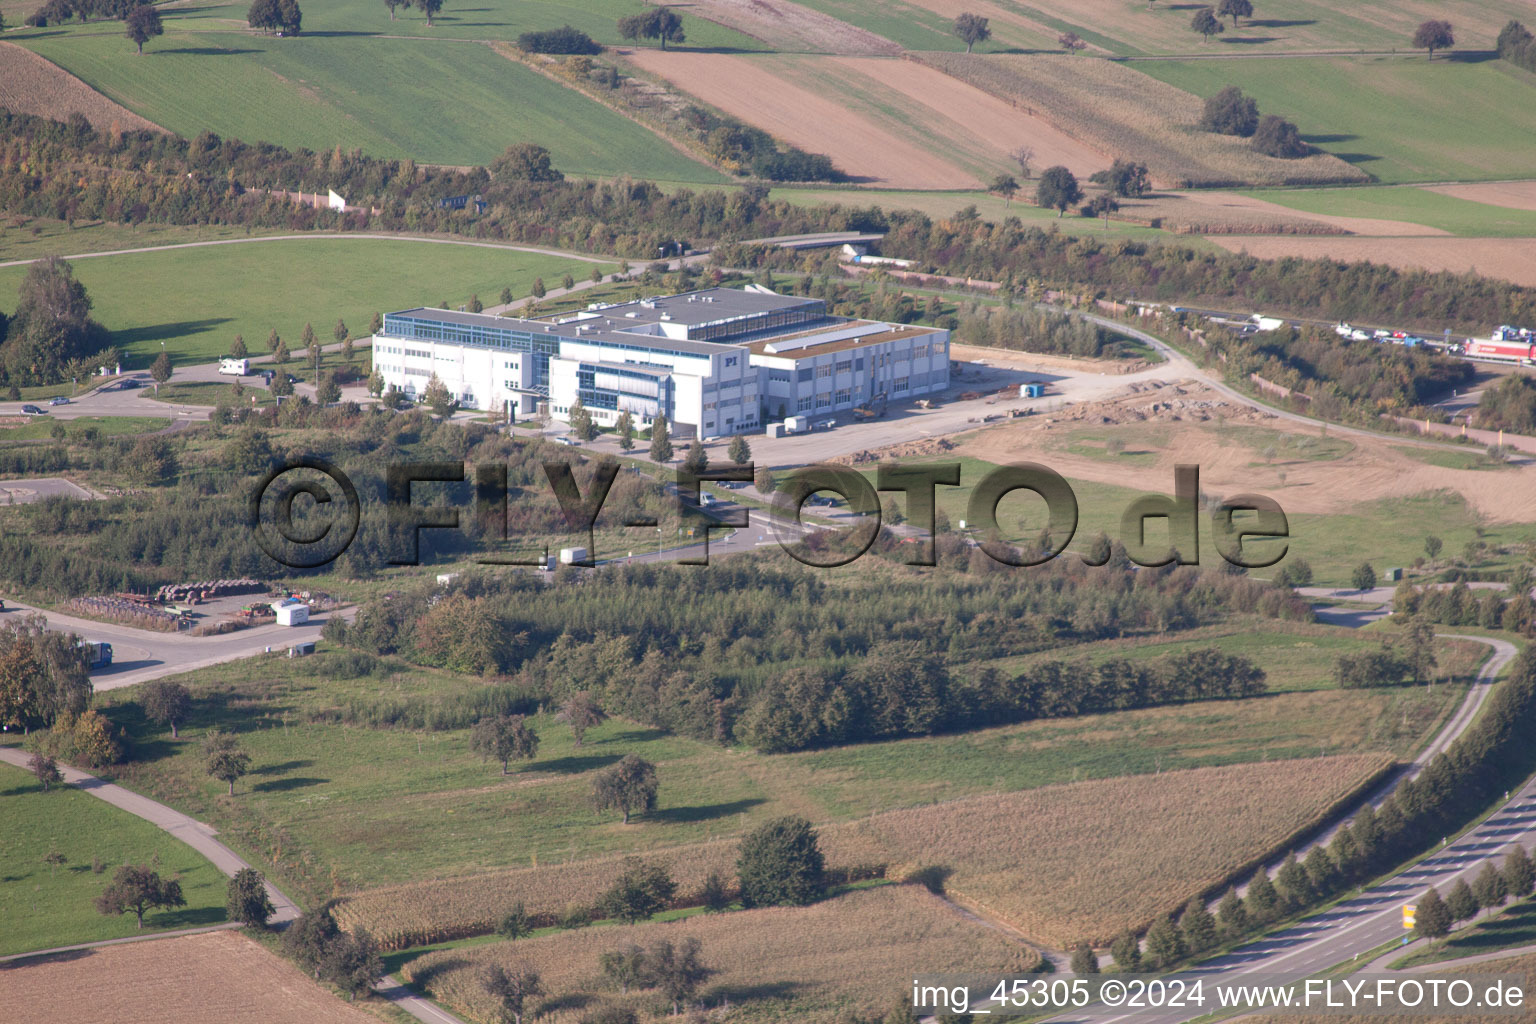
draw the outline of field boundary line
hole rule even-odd
[[[40,958],[72,952],[139,942],[149,941],[242,928],[242,924],[238,922],[227,922],[215,925],[156,932],[150,934],[130,936],[0,956],[0,970],[4,970],[6,965],[31,959]]]

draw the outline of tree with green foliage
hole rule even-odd
[[[392,21],[396,20],[396,12],[399,7],[404,6],[408,9],[410,5],[410,0],[383,0],[389,11],[390,19]]]
[[[281,339],[275,329],[270,329],[267,341],[267,346],[269,353],[276,353],[279,347]]]
[[[1351,579],[1354,589],[1358,591],[1365,591],[1373,589],[1377,582],[1377,574],[1370,562],[1364,562],[1355,567],[1352,572]]]
[[[1296,159],[1311,154],[1311,148],[1300,136],[1299,130],[1295,124],[1276,115],[1266,114],[1260,118],[1252,139],[1254,149],[1268,156],[1284,159]]]
[[[1110,952],[1115,965],[1123,972],[1133,973],[1141,970],[1142,960],[1139,939],[1134,931],[1126,931],[1117,936],[1111,944]]]
[[[341,341],[341,353],[343,361],[348,364],[352,362],[355,356],[355,341],[349,332]]]
[[[237,334],[231,345],[229,352],[230,358],[237,359],[243,359],[248,358],[248,351],[243,339],[243,335]]]
[[[376,398],[380,397],[383,393],[385,386],[385,381],[381,372],[375,369],[370,372],[366,382],[366,386],[369,394]]]
[[[1048,168],[1042,172],[1038,181],[1036,193],[1036,205],[1045,208],[1057,208],[1059,218],[1070,207],[1079,202],[1084,195],[1077,179],[1067,167],[1059,165]]]
[[[971,53],[975,45],[990,38],[991,34],[988,18],[974,13],[965,12],[958,15],[953,22],[951,30],[954,35],[966,44],[966,52]]]
[[[627,452],[634,448],[634,423],[630,412],[626,410],[619,413],[615,426],[615,430],[620,449]]]
[[[1109,214],[1119,210],[1119,203],[1112,195],[1105,193],[1100,193],[1083,208],[1085,212],[1094,217],[1103,219],[1107,230]]]
[[[384,973],[384,966],[379,945],[364,928],[357,928],[349,933],[340,933],[327,945],[321,967],[321,975],[348,995],[348,1001],[353,1001],[360,994],[366,994],[371,991],[375,983]]]
[[[1431,887],[1416,903],[1415,922],[1414,931],[1418,937],[1434,940],[1445,937],[1449,932],[1452,923],[1451,914],[1435,887]]]
[[[623,824],[629,824],[632,812],[652,810],[656,807],[659,785],[654,765],[634,754],[627,754],[618,762],[601,771],[593,778],[592,801],[597,810],[617,810],[621,812]]]
[[[1325,846],[1317,845],[1308,854],[1303,864],[1312,892],[1319,897],[1326,896],[1336,891],[1339,885],[1339,869]]]
[[[497,935],[510,940],[516,940],[529,934],[532,930],[532,921],[523,902],[519,901],[499,921],[496,930]]]
[[[145,912],[160,908],[168,909],[187,905],[180,884],[175,879],[163,879],[148,865],[125,865],[118,868],[111,883],[94,901],[97,911],[106,916],[117,916],[131,911],[136,914],[138,928],[142,930]]]
[[[568,416],[572,435],[583,441],[591,441],[597,434],[597,429],[590,412],[586,408],[581,399],[577,397],[570,408]]]
[[[136,44],[138,54],[142,56],[144,43],[155,37],[161,36],[164,30],[157,8],[148,3],[140,3],[131,9],[124,20],[126,37]]]
[[[686,40],[681,17],[668,7],[651,7],[642,13],[621,18],[616,22],[620,36],[628,41],[643,39],[657,40],[663,50],[668,43],[681,43]]]
[[[167,382],[171,378],[173,370],[170,355],[163,349],[151,364],[150,373],[156,384],[156,388],[158,392],[158,386]]]
[[[480,718],[471,728],[470,747],[472,751],[501,763],[503,775],[509,774],[509,767],[511,759],[531,759],[536,756],[539,744],[539,737],[529,724],[525,715],[497,715]]]
[[[1082,941],[1073,948],[1070,963],[1070,970],[1073,975],[1081,976],[1099,974],[1100,970],[1099,958],[1091,942]]]
[[[713,971],[703,964],[700,956],[701,944],[696,937],[687,937],[676,947],[669,941],[663,941],[647,950],[646,965],[648,978],[671,1004],[673,1015],[677,1015]]]
[[[1509,896],[1515,899],[1523,899],[1531,895],[1536,886],[1536,868],[1526,850],[1518,845],[1514,845],[1507,852],[1503,869],[1504,882]]]
[[[615,882],[599,899],[597,905],[599,912],[606,917],[619,919],[632,924],[647,919],[669,906],[678,888],[663,864],[645,862],[631,856],[625,860],[623,869]]]
[[[1141,197],[1151,190],[1152,186],[1148,169],[1144,164],[1117,158],[1109,169],[1095,173],[1089,178],[1092,182],[1105,185],[1117,196],[1126,197]]]
[[[1169,914],[1158,918],[1149,929],[1146,935],[1146,952],[1151,962],[1156,968],[1165,970],[1185,957],[1188,953],[1183,935]]]
[[[665,415],[658,414],[652,424],[652,436],[649,451],[649,456],[652,461],[659,463],[669,462],[673,458],[674,452]]]
[[[1427,679],[1438,663],[1435,647],[1435,628],[1426,615],[1421,612],[1407,620],[1404,630],[1404,644],[1405,660],[1412,672],[1412,681],[1416,684]]]
[[[333,328],[333,338],[338,343],[344,342],[351,336],[350,332],[342,318],[338,317],[337,321]]]
[[[720,872],[712,870],[707,875],[704,883],[700,891],[700,901],[707,913],[719,913],[728,909],[731,899],[729,889],[725,879]]]
[[[61,784],[64,780],[55,758],[41,753],[33,753],[28,761],[29,767],[45,793],[49,791],[55,784]]]
[[[1215,13],[1220,17],[1231,17],[1234,30],[1238,26],[1238,17],[1251,17],[1253,13],[1253,8],[1251,0],[1219,0]]]
[[[1225,26],[1217,17],[1213,9],[1209,7],[1203,7],[1196,12],[1191,21],[1191,29],[1203,35],[1207,43],[1211,35],[1223,33]]]
[[[284,340],[279,339],[274,350],[272,357],[272,362],[279,367],[284,366],[290,361],[291,354]]]
[[[1412,47],[1428,50],[1428,58],[1432,60],[1435,50],[1450,48],[1455,44],[1451,23],[1445,20],[1434,19],[1424,21],[1418,26],[1412,39]]]
[[[1452,923],[1473,919],[1476,915],[1479,909],[1477,898],[1464,878],[1458,878],[1446,896],[1444,901]]]
[[[1280,898],[1265,868],[1261,866],[1255,873],[1249,884],[1244,901],[1244,906],[1248,920],[1256,925],[1267,925],[1278,918],[1280,910]]]
[[[1247,930],[1248,924],[1247,914],[1242,899],[1238,896],[1235,887],[1230,886],[1217,906],[1217,919],[1223,932],[1229,939],[1243,934]]]
[[[413,4],[421,10],[425,17],[428,28],[434,27],[434,16],[440,12],[443,6],[443,0],[412,0]]]
[[[1011,206],[1011,200],[1021,188],[1015,176],[1008,174],[998,174],[987,187],[989,192],[1003,195],[1005,199],[1005,206]]]
[[[1250,138],[1256,130],[1260,118],[1256,101],[1250,97],[1245,96],[1237,86],[1229,85],[1205,101],[1200,126],[1205,130],[1218,133]]]
[[[278,397],[288,397],[294,393],[293,383],[290,379],[290,375],[285,371],[280,370],[273,375],[269,386],[271,394]]]
[[[341,389],[336,381],[334,372],[329,372],[321,376],[317,386],[316,403],[323,407],[338,403],[341,399]]]
[[[608,716],[593,699],[588,691],[582,690],[574,692],[565,699],[555,717],[556,720],[565,723],[571,730],[576,748],[582,747],[584,735],[587,730],[601,724]]]
[[[206,735],[201,743],[205,772],[211,777],[228,783],[228,796],[234,796],[234,782],[249,772],[252,761],[251,755],[245,752],[233,735],[214,730]]]
[[[617,950],[608,951],[599,955],[599,966],[603,976],[619,988],[620,994],[627,994],[630,986],[643,984],[646,978],[646,958],[644,950],[636,944],[631,943]]]
[[[447,420],[458,409],[459,404],[439,377],[433,373],[422,393],[422,400],[439,420]]]
[[[1066,31],[1058,34],[1058,43],[1064,51],[1070,54],[1075,54],[1089,45],[1076,33],[1072,31]]]
[[[369,335],[376,335],[382,331],[383,322],[381,313],[376,311],[372,315],[370,322]]]
[[[681,467],[683,472],[695,475],[705,472],[708,467],[708,455],[700,441],[694,440],[690,445],[684,457]]]
[[[1310,880],[1293,850],[1287,856],[1276,874],[1277,891],[1280,897],[1281,906],[1288,912],[1293,912],[1308,905],[1313,896]]]
[[[226,913],[229,919],[257,928],[265,928],[275,909],[270,899],[263,876],[253,868],[246,867],[239,870],[230,878],[227,888]]]
[[[739,433],[732,437],[728,447],[727,455],[731,462],[738,466],[743,466],[752,461],[752,454],[750,446],[745,437]]]
[[[796,816],[787,816],[770,821],[751,832],[741,842],[737,863],[737,874],[740,881],[742,902],[745,906],[804,905],[822,898],[826,891],[825,867],[816,832],[807,819]]]
[[[1491,859],[1483,863],[1482,867],[1472,882],[1471,888],[1480,908],[1490,911],[1503,905],[1508,900],[1509,892],[1503,875]]]
[[[67,863],[68,857],[60,851],[51,848],[44,856],[42,860],[50,869],[50,877],[55,877],[57,867]]]
[[[1210,914],[1203,899],[1195,896],[1187,905],[1180,919],[1180,927],[1185,945],[1190,953],[1198,954],[1214,947],[1218,941],[1218,932],[1215,918]]]
[[[529,143],[520,143],[510,146],[490,164],[492,176],[499,180],[541,183],[553,183],[563,181],[565,176],[553,166],[550,153],[544,147]],[[542,291],[535,291],[536,297],[542,297]],[[537,287],[542,289],[542,281],[536,281]]]
[[[774,493],[777,482],[771,470],[765,465],[757,468],[754,474],[753,486],[761,495],[768,496]]]
[[[191,708],[191,695],[187,688],[181,683],[166,679],[158,679],[147,683],[141,695],[141,702],[146,716],[152,721],[171,726],[173,739],[179,739],[178,724],[185,719]]]

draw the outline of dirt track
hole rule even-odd
[[[1482,183],[1428,186],[1426,190],[1471,201],[1521,210],[1536,210],[1536,181]]]
[[[843,54],[896,55],[902,48],[891,40],[828,15],[786,0],[692,0],[691,12],[716,23],[730,27],[763,41],[776,49],[787,51],[818,51]]]
[[[1460,272],[1473,272],[1536,288],[1536,238],[1499,238],[1467,239],[1452,237],[1395,238],[1268,236],[1210,236],[1210,240],[1233,252],[1245,251],[1252,256],[1271,259],[1292,256],[1307,258],[1325,257],[1345,261],[1370,261],[1395,267]]]
[[[1447,231],[1410,222],[1371,218],[1335,216],[1298,211],[1254,197],[1231,192],[1192,191],[1124,201],[1121,208],[1139,219],[1161,217],[1165,227],[1177,228],[1181,225],[1197,225],[1195,232],[1210,234],[1223,230],[1217,225],[1229,225],[1231,234],[1254,232],[1282,234],[1401,236],[1447,236]]]

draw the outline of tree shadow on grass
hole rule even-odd
[[[253,792],[283,792],[328,783],[330,779],[309,777],[291,777],[257,783],[251,787]]]
[[[708,1002],[718,1002],[726,998],[735,1003],[761,999],[789,999],[804,987],[801,983],[789,981],[780,981],[745,985],[721,985],[710,989],[706,997]]]
[[[310,767],[315,763],[311,760],[306,759],[302,760],[294,760],[253,768],[249,774],[254,775],[273,775],[305,767]]]
[[[257,49],[212,47],[180,47],[176,48],[160,49],[150,51],[154,56],[175,55],[226,56],[249,54],[265,52]]]
[[[164,912],[146,916],[146,924],[156,927],[177,928],[195,927],[223,923],[227,918],[223,907],[203,907],[177,910],[172,912]]]
[[[766,802],[764,798],[747,798],[739,800],[714,804],[667,808],[646,812],[645,816],[647,820],[681,823],[692,823],[721,818],[742,813]]]
[[[1250,45],[1262,44],[1276,41],[1280,37],[1266,36],[1256,36],[1254,37],[1224,37],[1218,40],[1224,44]]]
[[[656,728],[640,728],[636,729],[628,729],[605,738],[600,742],[604,744],[621,743],[639,743],[650,742],[664,738],[667,734],[664,730]]]
[[[123,349],[136,344],[175,339],[183,336],[210,332],[232,321],[227,317],[215,317],[198,320],[166,323],[113,331],[113,342],[116,347]]]
[[[623,755],[612,753],[608,754],[571,755],[550,760],[533,766],[536,770],[562,774],[577,774],[605,767],[619,761]]]
[[[34,957],[26,957],[0,963],[0,971],[11,969],[32,967],[53,963],[64,963],[87,958],[96,954],[98,950],[91,948],[86,949],[70,950]]]
[[[1316,19],[1249,19],[1243,27],[1274,29],[1304,26],[1316,24]]]

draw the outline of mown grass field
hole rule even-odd
[[[207,129],[224,136],[319,150],[360,148],[369,155],[455,165],[486,164],[511,144],[530,141],[549,148],[554,164],[569,175],[613,176],[623,174],[668,181],[713,182],[726,180],[721,174],[688,158],[641,126],[470,39],[415,40],[336,31],[281,38],[228,30],[227,24],[166,12],[165,33],[136,58],[120,31],[103,31],[102,24],[12,33],[7,37],[40,53],[123,105],[162,126],[190,138]],[[382,4],[370,4],[367,13],[385,20],[379,31],[387,31],[387,13]]]
[[[150,224],[129,225],[97,221],[81,221],[71,225],[62,220],[16,215],[0,219],[0,262],[38,258],[51,255],[66,255],[221,239],[249,237],[253,234],[278,233],[270,230],[248,231],[242,227],[223,225],[186,226]]]
[[[539,717],[540,755],[507,775],[469,750],[467,730],[374,729],[332,723],[340,707],[419,700],[432,704],[481,686],[480,680],[388,663],[375,676],[343,679],[332,654],[299,661],[259,658],[200,671],[186,680],[198,696],[198,711],[177,742],[139,717],[132,687],[99,698],[132,732],[143,758],[120,773],[132,785],[210,823],[298,894],[323,897],[335,885],[345,890],[693,843],[730,836],[774,816],[797,812],[821,823],[970,795],[1023,790],[1058,783],[1192,767],[1365,751],[1412,749],[1461,688],[1448,686],[1425,691],[1284,693],[1251,700],[1184,705],[1007,726],[973,732],[775,756],[721,748],[615,720],[592,731],[579,751],[564,727]],[[662,782],[659,809],[627,827],[589,807],[591,773],[632,752],[656,764]],[[195,739],[214,724],[238,731],[255,759],[255,771],[230,799],[201,770]]]
[[[1261,112],[1277,114],[1295,122],[1306,140],[1347,161],[1384,183],[1521,178],[1531,175],[1529,139],[1536,126],[1536,77],[1499,60],[1468,60],[1395,56],[1391,57],[1281,58],[1236,63],[1229,61],[1137,61],[1134,68],[1204,98],[1229,84],[1237,84],[1258,101]]]
[[[448,302],[455,308],[477,293],[486,304],[494,303],[503,287],[526,296],[536,276],[555,283],[566,273],[585,278],[596,264],[511,250],[456,244],[358,237],[299,239],[113,255],[76,261],[73,268],[94,301],[93,316],[113,332],[113,342],[125,352],[125,368],[145,369],[164,346],[180,362],[209,362],[226,353],[238,333],[252,353],[265,353],[269,330],[276,329],[299,360],[303,324],[309,321],[323,342],[330,344],[336,318],[342,317],[355,334],[366,334],[373,313]],[[16,290],[27,269],[19,266],[0,269],[0,308],[14,309]]]
[[[213,865],[178,840],[154,826],[73,787],[65,785],[44,793],[28,771],[0,764],[0,817],[6,825],[0,832],[0,955],[138,934],[134,914],[106,917],[96,912],[92,901],[110,883],[113,871],[121,864],[157,862],[162,877],[179,874],[187,907],[146,914],[145,931],[204,925],[224,921],[226,881]],[[43,861],[52,850],[66,856],[66,862],[53,868]],[[99,875],[92,868],[96,860],[104,867]]]
[[[992,15],[998,45],[1029,46],[1036,35],[1025,28],[1007,24],[1006,17],[1021,17],[1055,30],[1074,30],[1091,44],[1119,54],[1162,53],[1238,56],[1250,53],[1408,49],[1417,24],[1432,17],[1451,20],[1460,47],[1490,49],[1499,30],[1510,18],[1529,17],[1529,9],[1517,0],[1409,0],[1403,4],[1372,0],[1343,6],[1324,0],[1269,0],[1237,26],[1224,18],[1226,31],[1207,42],[1190,28],[1192,8],[1179,4],[1129,4],[1114,0],[1076,0],[1069,5],[1047,3],[1042,0],[982,0],[969,8],[950,0],[909,0],[912,4],[946,16],[946,24],[961,9]],[[863,25],[859,10],[879,11],[889,5],[860,5],[849,0],[817,0],[812,6],[840,3],[846,19]],[[1054,30],[1043,45],[1047,50],[1057,47]]]
[[[856,1011],[883,1013],[900,1000],[914,974],[943,971],[1021,973],[1034,966],[1033,952],[998,931],[960,915],[920,887],[908,885],[856,891],[804,908],[772,908],[690,918],[684,921],[597,928],[433,953],[410,961],[404,975],[456,1009],[478,1019],[490,1019],[493,1012],[477,980],[486,965],[523,962],[539,972],[546,990],[544,1020],[568,1024],[605,1003],[664,1013],[655,991],[620,994],[602,980],[597,957],[626,945],[699,938],[704,962],[718,972],[703,985],[699,997],[710,1006],[727,999],[746,1020],[800,1020],[812,1024],[844,1022]]]
[[[1365,217],[1404,221],[1428,226],[1466,237],[1536,237],[1536,212],[1478,202],[1414,187],[1362,187],[1352,188],[1306,190],[1271,190],[1251,191],[1246,194],[1302,212],[1349,217]]]
[[[1481,539],[1491,546],[1524,544],[1533,534],[1530,524],[1484,524],[1459,494],[1448,490],[1361,502],[1348,511],[1325,514],[1288,514],[1287,556],[1303,557],[1313,568],[1317,585],[1347,586],[1354,567],[1368,560],[1378,569],[1409,565],[1422,554],[1425,535],[1439,535],[1449,551],[1459,551],[1470,540]],[[1068,478],[1079,506],[1078,528],[1067,552],[1083,551],[1100,531],[1119,540],[1123,513],[1142,492],[1128,487]],[[1044,502],[1026,491],[1015,491],[1001,500],[997,514],[1003,532],[1016,542],[1034,538],[1046,523]],[[961,486],[936,488],[937,504],[954,526],[967,517],[970,492],[996,466],[981,460],[961,457]],[[1208,517],[1200,516],[1201,564],[1214,565],[1219,556],[1214,546]],[[1147,525],[1148,544],[1167,538],[1165,521],[1153,519]],[[1248,541],[1248,549],[1262,553],[1279,541]],[[1284,508],[1286,504],[1285,487],[1267,491]],[[1383,522],[1412,525],[1396,529],[1382,530]],[[1164,493],[1172,493],[1171,473]],[[1128,443],[1126,451],[1139,450]],[[1487,566],[1501,563],[1495,558]]]
[[[63,424],[69,438],[77,438],[92,430],[99,436],[111,436],[148,433],[161,429],[169,425],[169,419],[114,416],[100,417],[81,417],[64,420],[54,420],[50,417],[33,417],[32,422],[22,426],[0,426],[0,442],[51,438],[55,421]]]

